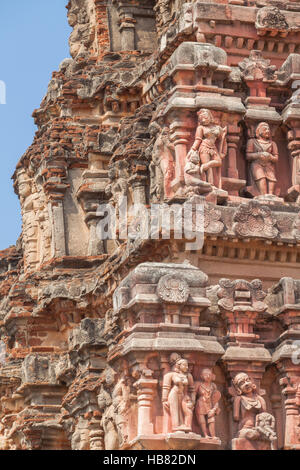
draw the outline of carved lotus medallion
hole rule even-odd
[[[187,283],[185,280],[170,274],[171,275],[166,275],[161,278],[158,284],[157,291],[158,296],[162,301],[167,303],[184,304],[188,299],[190,291]]]

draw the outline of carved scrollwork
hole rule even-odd
[[[221,233],[224,228],[224,224],[221,219],[222,215],[221,211],[217,209],[212,205],[205,204],[204,222],[204,226],[205,232],[214,233]]]
[[[279,233],[275,220],[269,207],[260,205],[257,201],[252,201],[248,204],[242,204],[238,209],[234,217],[234,224],[233,229],[238,236],[245,237],[263,237],[276,238]]]
[[[267,295],[262,289],[262,282],[258,279],[254,280],[250,282],[243,280],[230,281],[229,279],[221,279],[219,282],[220,287],[218,291],[219,303],[218,301],[219,306],[226,310],[232,310],[236,307],[239,308],[243,305],[258,312],[266,310],[266,305],[263,301]]]
[[[266,7],[262,8],[258,11],[255,25],[258,31],[258,34],[261,35],[265,34],[267,31],[272,31],[285,32],[289,30],[289,25],[287,21],[286,17],[283,12],[276,7],[272,6],[273,7]]]

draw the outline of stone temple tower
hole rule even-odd
[[[71,58],[64,60],[50,82],[48,91],[34,117],[38,130],[32,144],[19,161],[14,176],[14,186],[20,200],[23,222],[22,235],[16,246],[0,253],[1,354],[0,359],[0,450],[71,449],[75,450],[204,449],[230,449],[235,450],[300,449],[300,0],[71,0],[67,6],[69,22],[73,29],[70,38]]]

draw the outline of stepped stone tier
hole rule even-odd
[[[20,200],[24,228],[16,245],[0,253],[0,395],[0,450],[72,449],[76,450],[205,449],[259,450],[300,449],[300,17],[300,0],[71,0],[67,6],[69,22],[73,30],[69,39],[71,58],[65,59],[54,73],[40,108],[32,113],[38,128],[33,143],[20,159],[13,177],[15,190]],[[142,236],[149,222],[143,209],[158,207],[172,209],[184,209],[197,235],[202,232],[202,242],[187,249],[189,236],[158,228],[156,236]],[[125,201],[131,211],[130,222],[134,233],[125,237],[120,201]],[[114,226],[113,218],[106,218],[105,206],[114,209],[118,227],[114,236],[104,237],[105,228]],[[202,220],[196,222],[198,207],[202,209]]]

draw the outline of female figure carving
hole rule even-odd
[[[171,355],[170,361],[173,366],[173,370],[164,375],[162,399],[165,415],[165,416],[171,420],[171,432],[192,432],[192,421],[195,402],[195,398],[194,381],[192,376],[188,371],[189,366],[187,360],[175,353]]]
[[[213,117],[210,111],[206,109],[201,109],[198,113],[198,124],[195,136],[195,140],[193,145],[187,156],[188,161],[184,172],[194,176],[198,172],[201,180],[206,182],[219,189],[222,189],[222,180],[221,175],[222,161],[225,157],[227,152],[227,144],[226,139],[227,129],[226,127],[222,128],[214,123]]]

